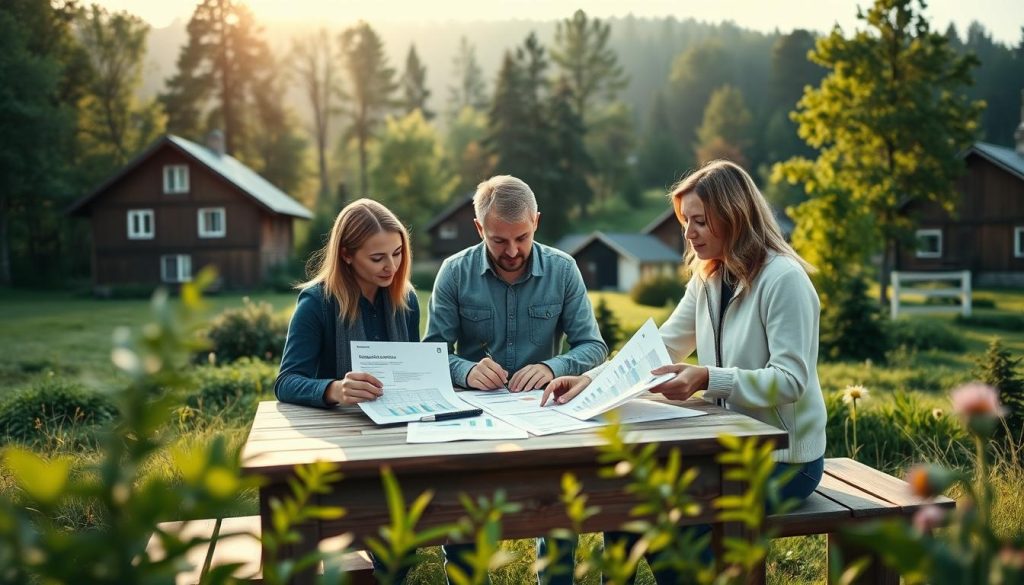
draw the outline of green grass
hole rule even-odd
[[[632,207],[621,198],[614,198],[600,203],[591,208],[587,217],[577,217],[572,220],[572,229],[574,233],[587,234],[596,230],[615,233],[637,233],[662,213],[671,207],[664,190],[653,189],[644,192],[641,196],[640,205]]]

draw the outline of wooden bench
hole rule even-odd
[[[231,563],[242,563],[234,574],[235,578],[253,583],[262,583],[262,570],[260,561],[262,552],[259,537],[261,533],[260,515],[252,516],[200,520],[184,522],[168,522],[159,525],[162,530],[179,534],[184,539],[197,537],[209,538],[213,541],[208,545],[194,547],[187,552],[187,559],[193,567],[191,571],[179,573],[176,578],[176,585],[197,585],[212,568]],[[365,551],[343,553],[342,563],[351,585],[365,585],[374,584],[372,561]],[[154,534],[147,546],[147,550],[152,558],[162,558],[163,552],[159,538]],[[320,542],[320,550],[326,552],[338,551],[342,539],[332,538]],[[322,563],[318,570],[322,575],[323,569]]]
[[[909,519],[921,508],[930,503],[949,509],[955,508],[956,502],[944,496],[928,503],[913,495],[906,482],[848,458],[826,459],[823,478],[814,494],[798,508],[784,514],[768,516],[767,526],[776,536],[785,537],[828,534],[829,557],[838,552],[846,563],[868,556],[872,561],[856,582],[875,585],[899,585],[901,577],[893,571],[884,567],[877,556],[844,542],[838,531],[856,523],[898,517]]]

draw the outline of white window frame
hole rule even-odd
[[[916,248],[915,256],[918,258],[941,258],[943,253],[943,235],[941,229],[933,228],[928,229],[918,229],[915,233],[915,239],[917,242],[917,246],[919,246],[922,240],[927,237],[936,237],[937,241],[937,250],[922,250],[920,247]]]
[[[1016,226],[1014,229],[1014,258],[1024,258],[1024,226]]]
[[[165,165],[163,168],[163,192],[166,194],[180,194],[189,192],[189,167],[186,165]]]
[[[442,223],[439,229],[439,238],[443,240],[453,240],[457,238],[458,234],[458,227],[456,223],[451,221]]]
[[[198,233],[200,238],[222,238],[226,236],[226,212],[224,207],[208,207],[206,208],[199,208],[197,213]],[[207,213],[217,214],[220,218],[220,230],[209,229],[204,220]]]
[[[133,209],[127,211],[127,236],[129,240],[152,240],[155,236],[155,226],[154,213],[152,209]],[[136,219],[139,220],[139,230],[136,229]],[[148,230],[145,229],[148,223]]]
[[[175,283],[190,282],[192,279],[191,262],[191,255],[183,254],[160,255],[160,265],[161,281],[169,283]],[[166,261],[171,258],[175,259],[176,274],[168,274]]]

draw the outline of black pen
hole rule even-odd
[[[483,411],[479,408],[474,409],[427,415],[420,418],[419,422],[430,422],[473,417],[481,415]]]
[[[486,343],[482,343],[482,348],[486,357],[492,361],[497,362],[490,353],[487,348]],[[507,382],[503,382],[503,388],[510,391]]]

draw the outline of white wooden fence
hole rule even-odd
[[[958,312],[965,317],[971,315],[971,274],[970,270],[950,272],[907,272],[895,271],[891,272],[891,284],[892,288],[890,298],[891,318],[896,319],[902,311],[903,313]],[[952,305],[900,306],[900,293],[907,293],[929,297],[960,297],[960,306]],[[930,281],[959,281],[959,287],[941,288],[904,288],[902,283]]]

